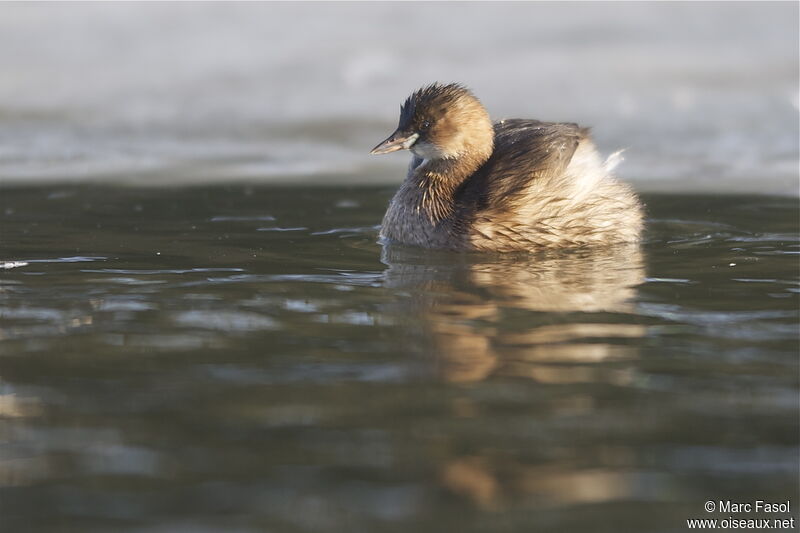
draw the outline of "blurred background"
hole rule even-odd
[[[250,180],[264,182],[367,183],[400,181],[407,163],[405,156],[369,157],[368,150],[394,128],[400,103],[413,89],[436,80],[465,82],[482,100],[494,118],[519,117],[578,122],[592,126],[602,151],[628,148],[620,174],[642,191],[798,193],[798,3],[592,3],[93,3],[89,4],[5,3],[0,7],[0,175],[3,184],[95,179],[110,183],[164,184]]]

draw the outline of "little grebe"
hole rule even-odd
[[[631,189],[615,179],[611,171],[620,160],[617,152],[603,163],[586,129],[571,123],[552,123],[519,119],[502,120],[493,125],[487,112],[477,98],[462,85],[434,83],[413,93],[402,106],[397,130],[372,150],[371,154],[383,154],[409,148],[413,155],[406,178],[393,198],[383,219],[380,235],[387,240],[425,247],[465,250],[508,251],[630,242],[638,241],[643,224],[641,205]]]

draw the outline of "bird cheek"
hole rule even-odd
[[[412,152],[419,157],[426,160],[432,160],[441,159],[443,156],[442,150],[436,145],[428,140],[421,140],[412,147]]]

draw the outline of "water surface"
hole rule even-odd
[[[798,501],[798,207],[795,198],[649,195],[647,237],[643,245],[529,255],[458,254],[376,244],[377,226],[392,188],[234,186],[161,189],[76,186],[2,189],[0,199],[0,355],[0,519],[6,531],[686,531],[685,518],[719,517],[701,510],[707,499]]]

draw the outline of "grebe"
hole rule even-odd
[[[398,128],[370,153],[381,154],[407,149],[413,154],[406,179],[391,201],[382,223],[380,234],[383,239],[422,247],[461,250],[512,251],[613,244],[639,240],[643,224],[642,206],[631,188],[615,179],[611,171],[619,161],[619,152],[602,161],[589,135],[589,130],[572,123],[552,123],[523,119],[503,120],[493,124],[481,102],[463,85],[434,83],[415,92],[402,104]]]

